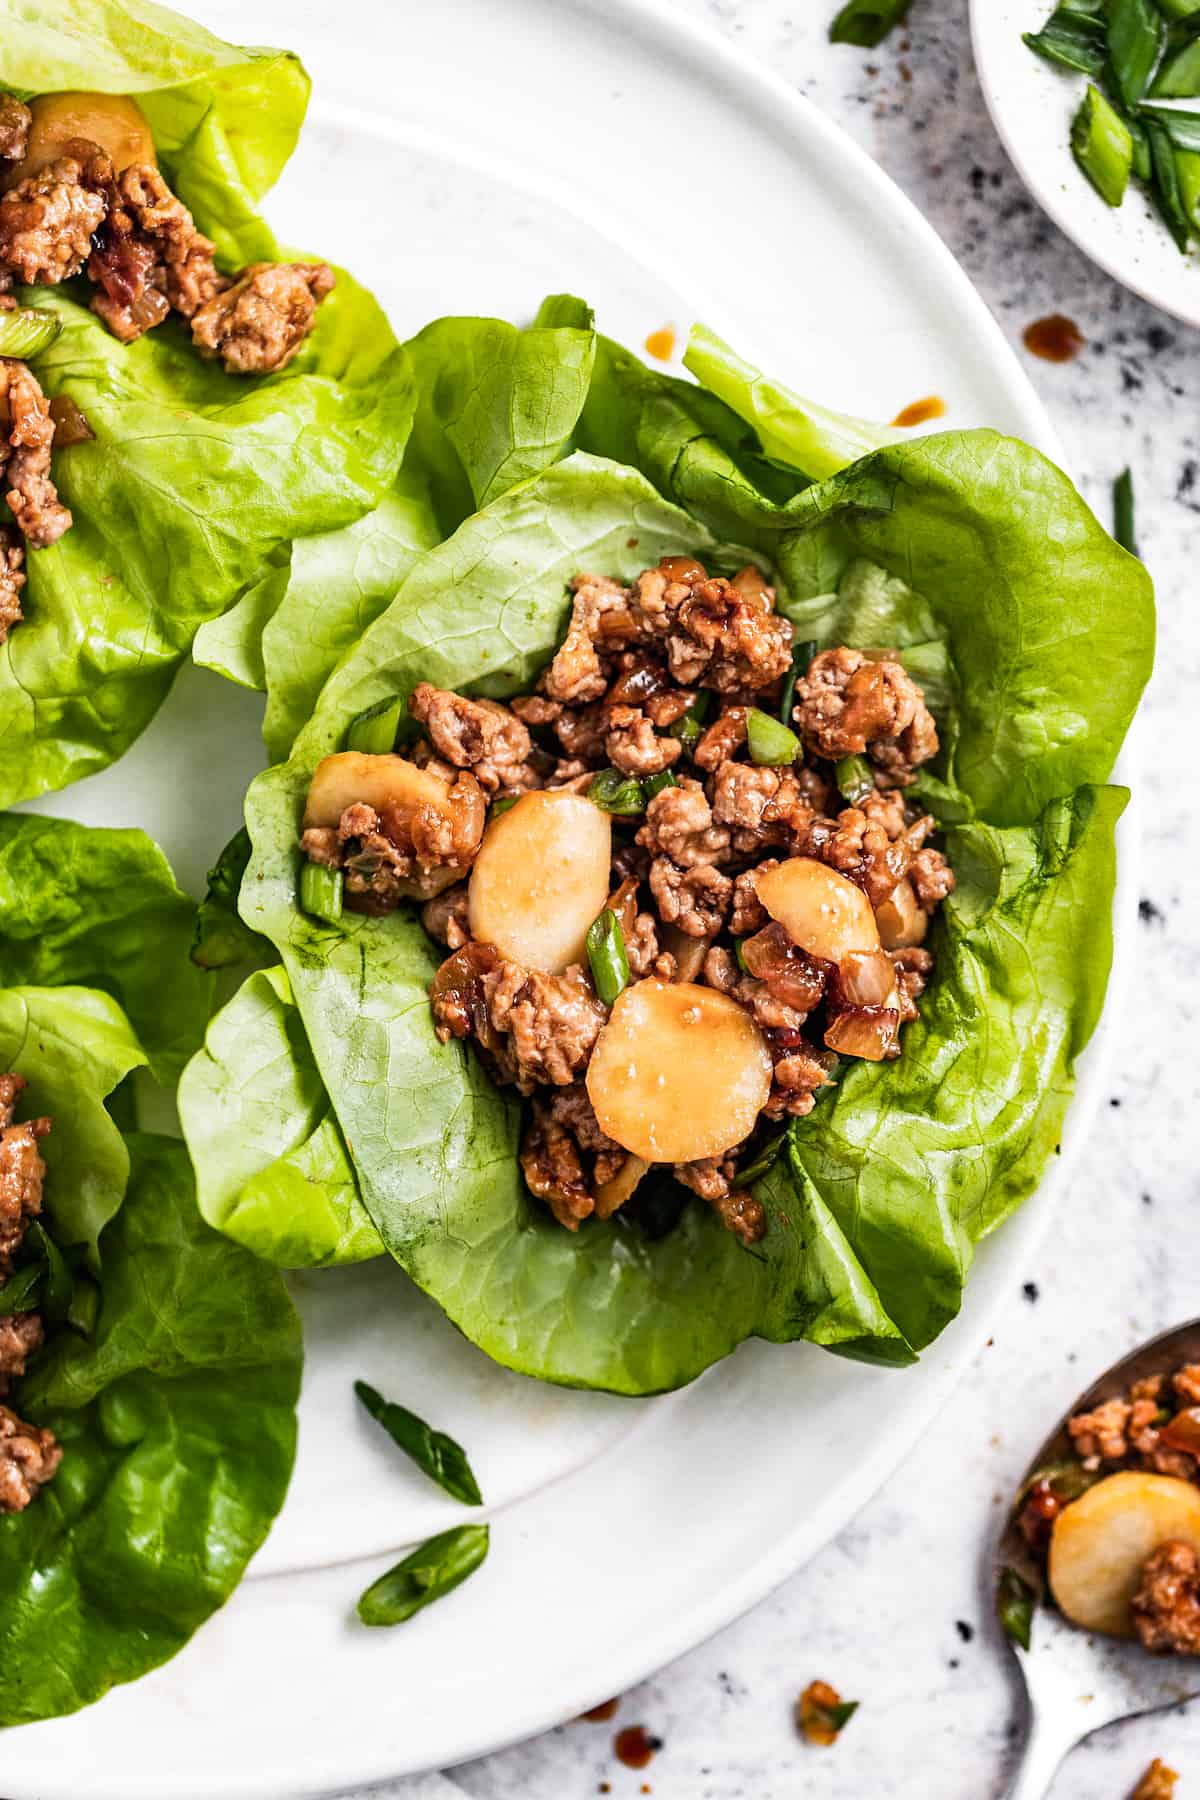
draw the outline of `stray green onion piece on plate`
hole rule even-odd
[[[594,984],[601,1000],[611,1007],[630,982],[630,972],[622,927],[618,917],[611,909],[605,908],[587,931],[586,946]]]
[[[388,1627],[401,1624],[460,1585],[485,1561],[489,1546],[489,1527],[472,1525],[452,1529],[431,1538],[390,1569],[364,1592],[357,1605],[358,1616],[365,1625],[376,1627]]]
[[[1133,137],[1125,122],[1097,88],[1090,85],[1071,125],[1071,147],[1077,163],[1102,197],[1110,206],[1117,207],[1122,203],[1133,165]]]
[[[0,357],[28,361],[43,352],[53,344],[62,331],[62,321],[57,315],[43,309],[17,308],[0,314]]]
[[[477,1506],[483,1504],[481,1492],[465,1452],[456,1440],[430,1426],[421,1418],[396,1402],[387,1401],[370,1385],[360,1380],[354,1383],[355,1394],[366,1410],[405,1454],[448,1494],[465,1504]]]
[[[1134,495],[1131,471],[1127,468],[1115,479],[1113,491],[1114,523],[1114,539],[1133,556],[1139,555],[1136,542],[1134,519]]]
[[[750,708],[746,716],[748,749],[752,761],[759,766],[776,766],[791,765],[795,761],[800,749],[800,740],[790,728],[769,714],[757,708]]]
[[[850,755],[840,759],[835,766],[835,780],[839,791],[850,805],[858,806],[876,787],[874,772],[868,760],[863,755]]]
[[[344,878],[341,870],[334,870],[322,865],[309,861],[304,864],[300,879],[300,907],[306,914],[333,924],[340,923],[343,912]]]
[[[909,9],[912,0],[847,0],[836,15],[830,28],[830,41],[865,48],[874,48],[902,21]]]

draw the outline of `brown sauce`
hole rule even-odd
[[[1074,321],[1062,314],[1052,314],[1031,323],[1023,333],[1023,342],[1030,353],[1044,360],[1056,363],[1065,363],[1074,359],[1086,346],[1086,340]]]
[[[675,352],[676,334],[672,327],[667,326],[652,332],[646,337],[644,346],[648,354],[661,361],[669,361]]]
[[[605,1722],[611,1720],[616,1714],[619,1707],[619,1698],[612,1698],[596,1705],[580,1715],[580,1722]]]
[[[648,1766],[656,1752],[662,1747],[662,1740],[650,1735],[642,1725],[634,1725],[621,1730],[614,1738],[614,1751],[619,1761],[629,1768],[642,1769]]]
[[[947,410],[945,402],[940,396],[932,395],[918,400],[905,407],[897,414],[892,423],[894,427],[913,427],[944,416]]]

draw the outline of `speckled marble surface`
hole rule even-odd
[[[656,1800],[988,1800],[1006,1793],[1021,1702],[980,1586],[981,1554],[1005,1495],[1045,1428],[1089,1377],[1139,1339],[1200,1311],[1200,1070],[1195,1035],[1200,1007],[1200,836],[1193,752],[1194,716],[1200,700],[1200,614],[1194,558],[1200,549],[1200,338],[1132,297],[1090,266],[1029,201],[990,125],[972,68],[964,0],[915,0],[907,32],[873,53],[828,45],[824,36],[834,0],[687,0],[688,7],[773,66],[847,128],[921,207],[970,274],[1015,346],[1030,320],[1060,310],[1078,322],[1088,346],[1070,366],[1025,361],[1060,433],[1078,481],[1105,517],[1110,480],[1128,462],[1136,475],[1140,545],[1157,581],[1160,607],[1159,664],[1140,727],[1144,840],[1137,962],[1117,1019],[1108,1099],[1042,1253],[1015,1277],[1009,1307],[945,1413],[878,1496],[828,1549],[753,1613],[625,1697],[613,1724],[573,1724],[439,1778],[377,1791],[398,1800],[586,1800],[608,1782],[615,1800],[652,1791]],[[1155,1753],[1182,1772],[1178,1800],[1200,1794],[1200,1705],[1100,1733],[1062,1767],[1052,1800],[1122,1800]],[[834,1750],[799,1744],[790,1721],[793,1696],[814,1675],[829,1679],[862,1708]],[[634,1774],[613,1758],[613,1731],[640,1722],[663,1743],[648,1770]]]

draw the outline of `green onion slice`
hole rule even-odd
[[[339,923],[343,913],[344,883],[343,872],[308,860],[302,870],[300,880],[300,906],[305,913],[333,924]]]
[[[1033,1611],[1036,1603],[1035,1591],[1013,1567],[1005,1566],[1000,1571],[997,1585],[996,1606],[997,1616],[1003,1629],[1012,1641],[1027,1651],[1030,1647]]]
[[[0,356],[27,361],[42,353],[53,344],[62,331],[62,321],[56,314],[33,308],[17,308],[0,313]]]
[[[368,1588],[358,1602],[358,1615],[364,1624],[375,1627],[390,1627],[404,1622],[464,1582],[485,1561],[489,1546],[489,1531],[486,1525],[462,1526],[437,1535],[413,1551]]]
[[[601,912],[588,930],[586,944],[593,979],[599,998],[610,1007],[629,984],[630,972],[622,927],[619,918],[610,908]]]
[[[816,640],[805,640],[795,644],[791,667],[785,680],[780,702],[779,715],[781,722],[790,725],[796,685],[801,676],[805,675],[817,651]]]
[[[447,1493],[465,1504],[477,1506],[482,1504],[482,1495],[464,1450],[453,1438],[433,1428],[418,1416],[399,1404],[385,1400],[373,1387],[362,1381],[355,1381],[354,1386],[356,1396],[369,1414],[384,1430],[398,1447]]]
[[[710,690],[701,690],[688,710],[668,728],[668,734],[679,739],[690,752],[703,734],[704,724],[712,705],[713,695]]]
[[[1133,163],[1134,146],[1131,131],[1115,109],[1098,89],[1090,85],[1071,125],[1071,146],[1076,162],[1108,206],[1119,207],[1123,201]]]
[[[1114,522],[1114,536],[1117,542],[1132,555],[1138,556],[1134,525],[1134,497],[1131,471],[1127,467],[1115,480],[1113,490]]]
[[[641,781],[614,768],[609,768],[599,772],[588,787],[588,796],[601,810],[618,816],[633,817],[645,812],[645,795]]]
[[[851,806],[858,806],[876,787],[874,772],[868,760],[863,755],[850,755],[839,760],[835,767],[835,780],[840,793]]]
[[[643,787],[645,796],[648,801],[664,790],[679,785],[670,769],[665,769],[643,780]]]
[[[347,745],[350,750],[368,754],[387,754],[394,750],[399,729],[405,709],[403,700],[396,698],[381,701],[363,711],[352,722],[347,733]]]
[[[759,766],[779,766],[793,764],[800,750],[800,741],[797,735],[778,719],[757,708],[750,708],[747,714],[747,740],[751,760]]]

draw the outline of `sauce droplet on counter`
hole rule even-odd
[[[932,395],[913,402],[898,413],[892,422],[894,427],[913,427],[944,416],[947,410],[945,402],[940,396]]]
[[[614,1737],[614,1750],[617,1757],[627,1768],[641,1769],[647,1767],[657,1751],[662,1748],[662,1740],[648,1734],[642,1725],[634,1725],[624,1729]]]
[[[668,326],[652,332],[645,339],[645,348],[648,354],[662,361],[669,361],[675,353],[676,333],[672,327]]]
[[[1037,320],[1028,326],[1023,334],[1023,342],[1030,353],[1044,360],[1056,363],[1065,363],[1073,360],[1086,346],[1086,340],[1074,321],[1062,314],[1053,314]]]
[[[619,1697],[604,1701],[587,1710],[579,1716],[580,1722],[605,1722],[611,1720],[617,1713],[620,1703]]]

